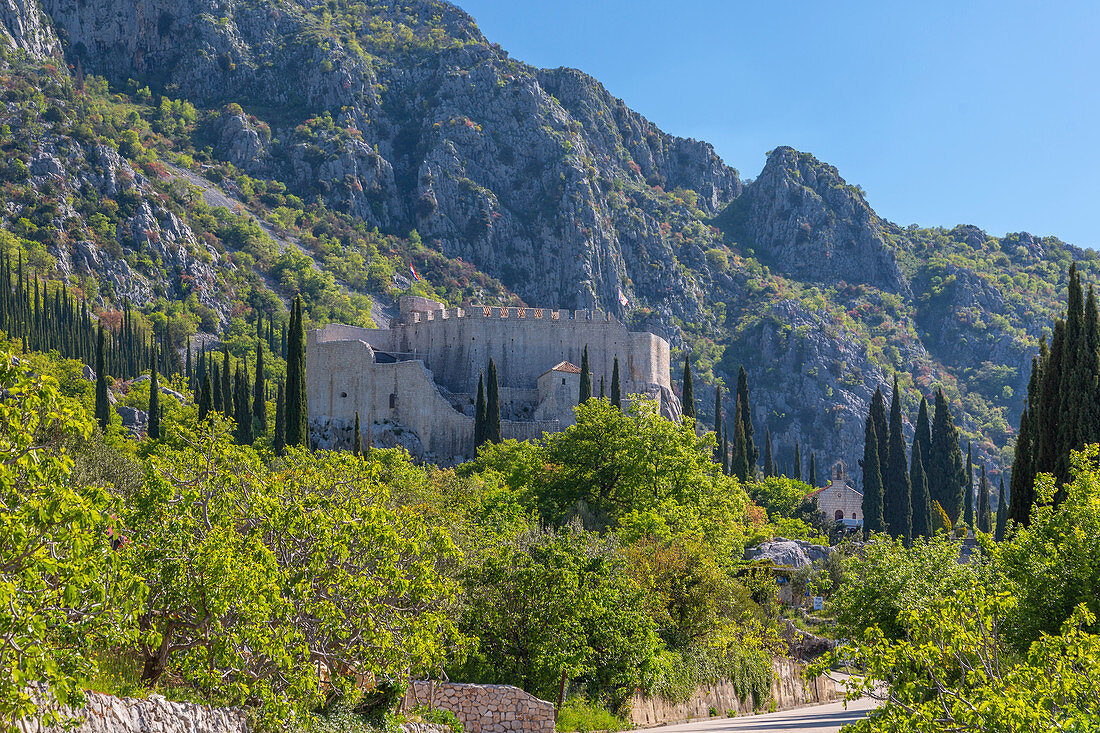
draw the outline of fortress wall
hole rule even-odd
[[[541,439],[544,433],[561,431],[563,427],[562,423],[557,420],[529,421],[519,421],[501,420],[501,434],[503,439],[515,439],[521,441],[528,441]]]
[[[426,364],[440,383],[452,391],[475,394],[478,375],[487,368],[490,357],[496,362],[501,386],[525,389],[535,389],[539,375],[563,360],[580,365],[584,348],[588,346],[594,384],[598,385],[601,375],[610,386],[614,358],[619,357],[623,392],[645,391],[645,386],[652,384],[670,386],[667,343],[652,334],[633,335],[619,322],[601,313],[578,311],[571,320],[565,312],[557,319],[549,317],[554,311],[542,311],[543,318],[518,317],[519,308],[492,308],[487,318],[482,308],[472,308],[461,317],[423,319],[398,326],[395,351],[426,353]]]
[[[341,324],[329,324],[321,329],[310,330],[307,334],[307,349],[314,344],[338,341],[363,341],[380,350],[392,350],[393,331],[386,329],[371,329]]]

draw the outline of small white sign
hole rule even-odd
[[[823,597],[819,596],[814,596],[813,601],[813,608],[815,611],[823,609],[824,601]]]

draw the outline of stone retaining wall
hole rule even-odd
[[[636,727],[648,727],[690,720],[707,719],[713,707],[718,716],[725,717],[730,710],[740,715],[753,712],[753,701],[741,699],[731,683],[723,682],[718,684],[700,686],[686,702],[676,703],[657,697],[647,697],[636,693],[630,701],[628,721]],[[803,665],[786,658],[773,659],[774,674],[771,691],[771,699],[779,710],[842,699],[844,695],[844,687],[838,682],[823,675],[810,682],[802,677]]]
[[[518,688],[505,685],[488,685],[427,681],[413,681],[404,702],[405,710],[420,705],[452,711],[464,725],[465,733],[551,733],[555,730],[556,713],[554,704],[535,697]]]

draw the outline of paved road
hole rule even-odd
[[[672,725],[651,729],[655,733],[715,733],[738,732],[767,733],[835,733],[844,725],[854,722],[866,716],[877,702],[865,698],[848,704],[846,709],[843,702],[832,703],[752,716],[748,715],[735,718],[712,718],[690,723]]]

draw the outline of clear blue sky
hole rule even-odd
[[[1088,0],[1046,2],[1006,0],[901,3],[877,1],[697,0],[457,0],[491,41],[498,42],[516,58],[541,67],[573,66],[595,76],[616,96],[672,134],[706,140],[747,179],[758,175],[768,150],[783,144],[807,151],[836,166],[847,182],[862,185],[877,213],[900,224],[942,225],[975,224],[997,235],[1012,231],[1052,234],[1079,246],[1100,248],[1100,3]]]

